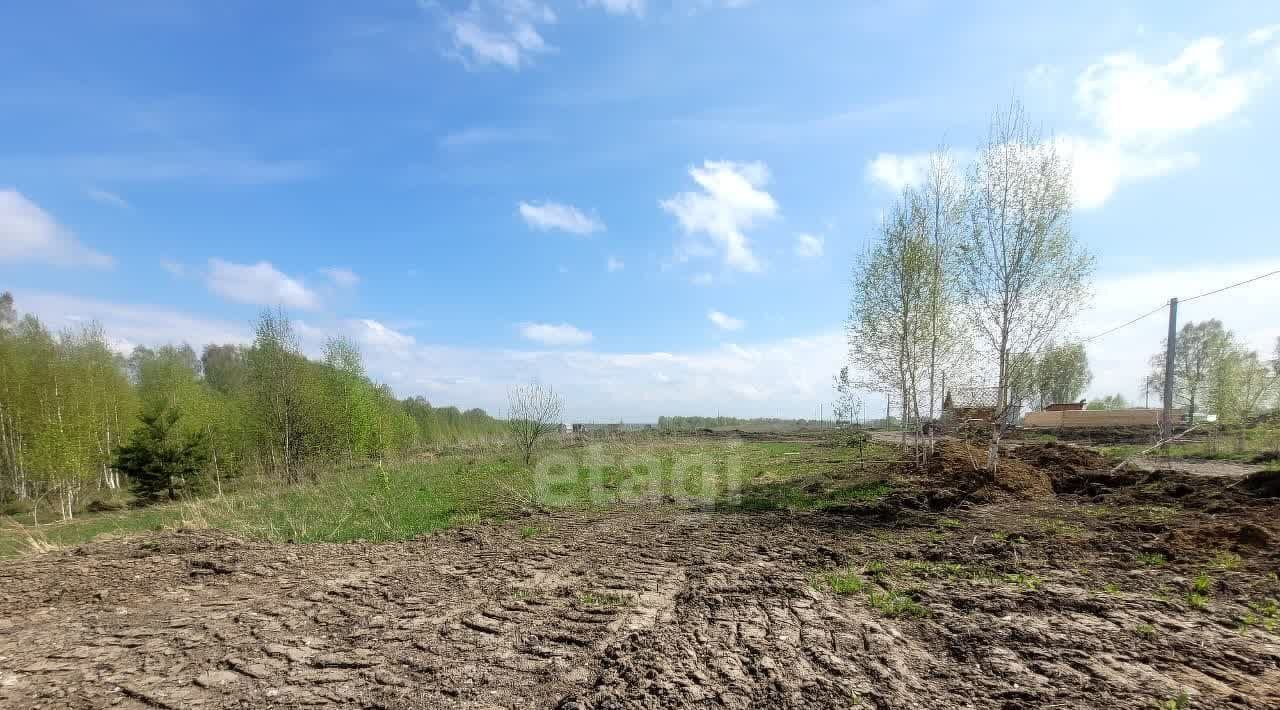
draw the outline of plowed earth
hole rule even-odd
[[[0,706],[8,708],[152,708],[333,707],[400,708],[1151,708],[1185,691],[1196,708],[1280,708],[1280,638],[1266,628],[1265,599],[1280,596],[1279,505],[1228,489],[1231,481],[1164,474],[1090,474],[1028,449],[1021,463],[1046,469],[1054,488],[990,495],[940,494],[936,477],[910,481],[918,492],[895,493],[901,510],[744,514],[656,506],[541,515],[497,526],[443,532],[412,541],[372,545],[278,545],[242,540],[210,530],[169,532],[0,563]],[[839,595],[817,578],[829,570],[850,570],[866,581],[866,590],[892,589],[920,604],[921,616],[887,616],[864,591]],[[1194,609],[1186,599],[1195,575],[1210,577],[1206,608]],[[939,499],[952,506],[939,514],[928,504]]]

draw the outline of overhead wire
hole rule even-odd
[[[1268,277],[1280,274],[1280,268],[1273,271],[1209,291],[1184,299],[1178,299],[1179,304],[1184,304],[1238,287],[1252,283]],[[1152,310],[1134,318],[1122,324],[1097,334],[1081,340],[1081,344],[1087,343],[1115,332],[1138,322],[1167,308],[1169,304],[1165,303]]]

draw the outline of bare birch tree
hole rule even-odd
[[[882,222],[878,238],[855,266],[850,313],[847,325],[851,356],[856,367],[867,377],[866,385],[877,390],[894,392],[902,399],[902,420],[919,424],[921,400],[930,374],[932,311],[934,296],[931,277],[935,262],[924,203],[917,192],[907,189]]]
[[[509,410],[507,424],[510,437],[522,454],[525,465],[530,463],[539,440],[559,427],[562,414],[562,400],[551,387],[542,385],[536,381],[527,385],[517,386],[508,390]]]
[[[1054,146],[1029,120],[1018,102],[994,115],[986,145],[982,148],[970,175],[968,195],[968,230],[957,251],[962,299],[979,338],[993,356],[997,385],[997,415],[993,424],[988,466],[995,470],[1000,438],[1017,414],[1020,403],[1011,401],[1009,384],[1027,379],[1018,370],[1032,359],[1014,355],[1035,353],[1055,336],[1087,301],[1087,282],[1093,268],[1093,259],[1075,240],[1071,231],[1070,167]]]

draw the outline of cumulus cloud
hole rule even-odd
[[[336,286],[342,288],[353,288],[360,282],[360,278],[355,272],[348,268],[342,267],[321,268],[320,271]]]
[[[1280,63],[1280,48],[1267,49],[1280,33],[1275,26],[1252,31],[1240,47],[1230,47],[1222,38],[1206,37],[1192,41],[1165,62],[1151,61],[1132,51],[1110,54],[1087,66],[1076,78],[1073,98],[1077,111],[1090,125],[1092,130],[1055,137],[1058,148],[1072,160],[1074,196],[1078,207],[1088,209],[1100,208],[1125,184],[1170,174],[1192,168],[1200,162],[1198,154],[1184,145],[1193,135],[1238,115],[1273,80]],[[895,191],[920,184],[928,172],[928,153],[899,154],[881,153],[867,164],[867,180]],[[1236,65],[1228,65],[1228,48],[1235,57]]]
[[[796,235],[796,240],[794,248],[794,253],[798,256],[804,258],[812,258],[822,256],[824,249],[824,239],[820,236],[807,233],[801,233]]]
[[[724,161],[705,161],[701,167],[690,167],[689,174],[702,190],[681,193],[660,202],[660,207],[677,219],[687,236],[706,235],[721,254],[727,267],[746,272],[761,271],[761,263],[752,250],[746,232],[761,222],[778,215],[778,204],[770,194],[762,189],[770,180],[769,170],[762,162],[743,163]],[[705,245],[692,244],[685,251],[696,254],[706,250]]]
[[[581,236],[587,236],[596,232],[605,230],[605,224],[594,214],[588,214],[573,206],[554,202],[531,203],[522,201],[518,205],[518,212],[529,227],[543,231],[557,230]]]
[[[370,319],[361,319],[348,322],[348,326],[355,331],[357,341],[376,349],[385,350],[396,353],[403,353],[416,344],[415,338],[411,336],[400,332],[378,321]]]
[[[610,256],[607,260],[606,265],[606,270],[611,273],[625,269],[625,263],[618,258]]]
[[[522,323],[519,328],[521,335],[527,339],[549,346],[581,346],[593,341],[593,334],[566,323],[557,324],[537,323]]]
[[[890,153],[881,153],[868,163],[866,171],[868,180],[896,192],[900,192],[907,187],[914,187],[923,183],[928,173],[931,158],[929,153],[918,153],[901,155]]]
[[[14,189],[0,189],[0,263],[38,263],[69,267],[111,268],[115,260],[82,244],[70,230],[59,224],[54,217]]]
[[[518,70],[531,63],[535,56],[555,50],[545,40],[539,30],[540,26],[555,24],[557,17],[549,5],[533,0],[474,0],[463,10],[444,13],[444,25],[452,40],[452,55],[468,66],[496,65],[513,70]]]
[[[745,325],[745,321],[730,316],[718,310],[710,310],[707,315],[708,319],[721,330],[730,331],[736,331],[742,329]]]
[[[271,306],[280,305],[305,309],[316,309],[320,303],[319,297],[300,280],[290,277],[276,269],[271,263],[263,261],[252,264],[239,264],[212,257],[209,261],[209,271],[206,282],[210,290],[233,302]]]

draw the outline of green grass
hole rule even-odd
[[[1005,580],[1013,584],[1026,592],[1037,592],[1044,581],[1038,576],[1033,574],[1019,573],[1006,575]]]
[[[859,593],[865,588],[866,582],[858,572],[850,569],[827,572],[819,575],[818,579],[821,585],[826,587],[832,592],[839,595],[846,595]]]
[[[31,525],[30,514],[16,509],[17,517],[0,516],[0,557],[78,544],[109,535],[126,535],[179,526],[220,528],[246,536],[274,541],[314,542],[381,541],[407,539],[445,527],[480,524],[531,508],[601,509],[617,505],[645,505],[671,503],[731,511],[812,510],[877,501],[893,491],[885,466],[866,461],[896,459],[896,449],[868,443],[864,459],[855,448],[825,446],[821,441],[770,443],[651,436],[543,452],[532,471],[496,449],[460,451],[427,461],[386,467],[348,466],[333,470],[306,484],[288,486],[272,480],[241,479],[221,497],[108,512],[82,514],[70,521]],[[540,531],[520,529],[521,538],[535,537]]]
[[[911,618],[924,618],[930,616],[930,611],[908,596],[894,591],[886,591],[882,592],[872,591],[868,595],[868,602],[871,607],[879,611],[887,617],[894,618],[906,617]]]
[[[625,606],[631,603],[631,598],[623,595],[612,593],[599,593],[587,592],[579,595],[578,600],[581,605],[589,607],[612,607]]]
[[[1240,569],[1243,564],[1243,559],[1237,554],[1227,551],[1223,551],[1215,555],[1211,563],[1215,569],[1226,571],[1235,571]]]
[[[1165,564],[1167,560],[1162,553],[1140,553],[1137,557],[1139,563],[1145,566],[1161,566]]]

